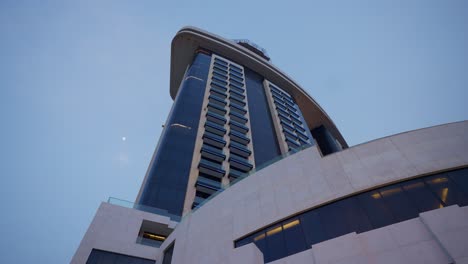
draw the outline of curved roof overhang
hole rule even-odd
[[[170,95],[174,100],[187,67],[192,61],[196,50],[200,48],[206,49],[242,65],[256,72],[265,78],[288,92],[295,98],[296,102],[300,108],[307,123],[310,129],[323,125],[333,134],[344,148],[348,147],[347,143],[331,119],[315,100],[306,92],[293,80],[283,72],[262,57],[235,42],[205,31],[194,27],[183,27],[172,40],[171,55],[170,84]]]

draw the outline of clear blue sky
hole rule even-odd
[[[0,227],[0,263],[65,263],[70,260],[101,201],[113,196],[134,201],[172,102],[169,96],[170,43],[173,36],[183,25],[194,25],[228,38],[248,38],[267,49],[275,64],[295,79],[315,98],[334,120],[350,145],[413,129],[468,119],[468,1],[461,0],[315,1],[277,1],[281,3],[249,1],[134,1],[34,1],[2,0],[0,4],[0,173],[2,180],[0,187],[1,208]]]

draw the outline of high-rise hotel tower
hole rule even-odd
[[[408,132],[349,147],[332,121],[320,106],[293,80],[273,65],[264,49],[247,40],[229,40],[196,28],[188,27],[179,31],[172,42],[170,88],[173,105],[135,203],[110,198],[108,202],[102,203],[72,260],[73,263],[348,263],[468,263],[468,126],[466,121]]]
[[[197,35],[188,36],[184,32],[180,32],[173,41],[170,91],[174,103],[137,200],[138,204],[165,209],[173,214],[180,215],[188,212],[227,183],[285,153],[318,143],[323,154],[328,154],[346,147],[346,143],[331,120],[315,101],[292,80],[271,64],[265,50],[246,40],[234,40],[212,41],[209,34],[200,31]]]

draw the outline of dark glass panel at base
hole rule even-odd
[[[342,210],[344,209],[344,205],[343,201],[337,201],[339,202],[332,203],[328,205],[321,208],[320,212],[320,216],[321,222],[324,228],[325,238],[329,239],[343,235],[349,233],[350,231],[348,224],[342,217]]]
[[[267,262],[273,261],[283,257],[286,255],[286,247],[285,240],[281,225],[276,225],[266,230],[266,251],[264,255],[264,261]]]
[[[450,172],[448,174],[452,181],[454,181],[460,189],[461,190],[463,191],[465,195],[468,195],[468,169],[463,169],[461,170]],[[460,204],[462,205],[468,205],[468,203],[465,201],[465,203]]]
[[[324,229],[321,221],[319,217],[320,208],[307,212],[301,215],[300,218],[302,226],[306,240],[306,245],[312,245],[326,240]]]
[[[154,264],[155,262],[156,261],[132,256],[125,255],[117,253],[101,250],[96,249],[92,249],[91,253],[87,260],[86,264],[119,264],[123,263],[128,264]]]
[[[342,204],[339,217],[343,222],[347,223],[348,231],[347,229],[346,233],[356,232],[359,233],[367,231],[373,229],[368,218],[363,209],[359,204],[356,197],[352,197],[338,201]]]
[[[429,187],[446,206],[457,204],[467,204],[467,198],[458,186],[456,186],[456,183],[451,180],[445,175],[438,175],[432,177],[426,178],[425,181]]]
[[[251,131],[253,147],[255,158],[255,163],[256,167],[260,166],[266,162],[280,155],[280,151],[268,104],[267,101],[265,91],[263,87],[263,77],[248,69],[245,69],[246,84]]]
[[[420,213],[430,210],[456,204],[461,206],[467,203],[467,196],[465,192],[468,181],[468,169],[463,169],[420,178],[386,186],[324,205],[310,210],[285,220],[280,223],[265,227],[261,230],[254,234],[240,239],[235,242],[235,248],[254,242],[263,254],[265,262],[273,261],[306,250],[315,244],[353,232],[360,233],[418,217]]]
[[[311,247],[306,245],[305,236],[301,226],[300,219],[296,218],[285,222],[282,224],[283,230],[284,235],[286,243],[286,254],[291,255],[305,250]]]
[[[382,227],[391,224],[395,222],[394,217],[390,211],[384,203],[382,197],[378,191],[370,191],[372,192],[367,192],[357,196],[358,201],[364,210],[370,221],[371,225],[374,229]]]
[[[384,200],[384,202],[390,210],[394,216],[397,221],[402,221],[414,218],[419,215],[419,211],[416,206],[413,205],[413,201],[411,201],[401,187],[397,185],[398,186],[392,186],[380,189],[379,191]]]
[[[444,206],[433,194],[427,187],[419,178],[415,180],[409,181],[401,184],[403,189],[410,199],[415,205],[419,210],[419,212],[429,211],[434,209],[441,208]]]

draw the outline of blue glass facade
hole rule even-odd
[[[149,169],[146,182],[141,195],[137,203],[166,210],[170,213],[177,215],[182,215],[189,176],[200,118],[211,57],[211,56],[199,52],[195,57],[183,80],[161,137],[159,146]]]
[[[253,148],[255,157],[255,164],[257,167],[281,154],[271,116],[263,84],[264,78],[256,73],[246,68],[245,67],[246,86],[247,88],[248,102],[252,139]]]

